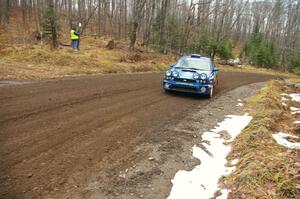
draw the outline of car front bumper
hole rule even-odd
[[[184,92],[188,93],[203,94],[209,94],[213,86],[213,84],[209,84],[205,83],[205,84],[198,82],[200,83],[191,83],[179,82],[171,80],[166,80],[166,78],[163,82],[163,87],[165,90],[172,91]]]

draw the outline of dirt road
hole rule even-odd
[[[163,93],[161,86],[162,74],[134,74],[130,75],[108,75],[87,77],[69,78],[36,82],[28,84],[0,86],[0,198],[64,198],[68,196],[72,198],[89,197],[84,194],[85,188],[95,172],[108,170],[115,175],[122,170],[145,156],[131,153],[135,148],[159,131],[165,125],[178,121],[188,112],[196,106],[209,104],[211,100],[192,95],[172,95]],[[272,76],[253,74],[224,72],[219,75],[219,86],[215,93],[219,96],[231,89],[251,83],[269,80]]]

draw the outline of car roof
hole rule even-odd
[[[211,61],[211,58],[202,56],[197,54],[194,54],[190,55],[181,57],[181,59],[199,59],[207,61]]]

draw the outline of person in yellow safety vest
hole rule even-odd
[[[79,36],[80,34],[77,30],[76,32],[76,27],[73,25],[71,25],[70,35],[71,39],[71,45],[73,49],[78,50],[80,49],[78,49],[79,47]]]

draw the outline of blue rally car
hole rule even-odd
[[[163,81],[163,88],[167,91],[175,91],[193,93],[199,94],[203,94],[209,97],[213,97],[214,88],[217,84],[217,73],[219,69],[215,67],[211,59],[210,58],[201,56],[202,55],[193,54],[193,55],[181,57],[175,65],[171,65],[170,69],[165,73],[165,77]]]

